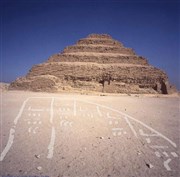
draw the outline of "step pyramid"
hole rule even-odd
[[[18,78],[10,84],[10,89],[15,89],[37,91],[48,91],[52,92],[57,91],[93,91],[115,93],[157,93],[168,94],[170,87],[166,73],[161,70],[150,65],[146,58],[137,55],[133,49],[124,47],[122,43],[114,39],[109,34],[90,34],[85,38],[81,39],[74,45],[66,47],[62,52],[53,55],[45,62],[32,67],[25,77]]]

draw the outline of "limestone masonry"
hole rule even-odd
[[[143,57],[136,55],[133,49],[124,47],[123,44],[113,39],[110,35],[104,34],[91,34],[84,39],[80,39],[75,45],[66,47],[63,52],[53,55],[44,63],[33,66],[25,77],[19,78],[10,84],[10,89],[14,89],[38,91],[76,91],[94,91],[114,93],[159,93],[166,94],[170,93],[171,88],[168,83],[168,78],[165,72],[148,64],[148,61]]]

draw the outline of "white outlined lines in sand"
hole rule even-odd
[[[18,114],[14,120],[14,124],[10,130],[8,141],[5,147],[0,156],[0,161],[3,161],[4,158],[10,149],[13,144],[15,131],[16,125],[18,122],[22,114],[26,104],[28,102],[29,98],[27,98],[23,103]]]
[[[53,108],[54,104],[54,102],[55,98],[53,97],[51,101],[50,112],[50,122],[52,126],[51,135],[50,144],[49,142],[48,149],[48,153],[47,158],[49,158],[49,159],[53,157],[54,150],[55,138],[56,132],[55,134],[55,129],[53,125],[54,110]]]
[[[165,167],[167,171],[171,171],[171,167],[170,169],[169,164],[171,161],[171,159],[166,159],[168,160],[164,161],[164,167]]]
[[[140,135],[148,137],[147,136],[149,137],[158,136],[160,136],[158,134],[154,133],[150,134],[144,133],[142,129],[139,129],[139,131]]]
[[[30,126],[27,130],[28,133],[36,134],[39,128],[38,125],[39,127],[42,123],[43,122],[39,120],[41,116],[41,112],[42,113],[46,111],[49,112],[49,109],[46,109],[47,105],[46,105],[45,109],[39,108],[31,108],[33,107],[26,105],[30,103],[28,102],[39,98],[35,97],[29,97],[23,102],[21,107],[19,111],[17,116],[15,118],[13,122],[14,123],[12,127],[10,128],[9,137],[7,143],[5,147],[2,151],[0,155],[0,161],[3,161],[5,157],[10,150],[13,145],[15,137],[16,129],[17,127],[19,130],[19,122],[21,118],[26,122],[27,122],[27,125]],[[50,122],[52,122],[53,116],[54,116],[52,110],[53,108],[53,106],[54,98],[45,97],[41,97],[41,99],[48,99],[46,100],[52,99],[50,108],[52,108],[51,110],[50,117]],[[23,119],[22,117],[23,114]]]
[[[150,147],[154,150],[156,151],[154,153],[157,158],[161,158],[162,156],[163,164],[164,168],[168,171],[171,171],[172,170],[170,166],[170,162],[174,159],[173,158],[179,157],[178,156],[175,152],[171,152],[171,151],[168,146],[159,145],[150,145]],[[151,133],[146,133],[141,129],[139,129],[139,132],[141,136],[145,137],[145,139],[149,145],[150,143],[152,144],[151,139],[154,139],[159,137],[160,136],[156,133],[150,132]],[[157,141],[153,142],[156,143],[156,142]]]
[[[172,160],[172,158],[177,158],[178,156],[179,155],[175,152],[171,152],[169,153],[167,152],[168,148],[169,147],[163,146],[156,146],[154,147],[155,146],[151,147],[157,151],[154,152],[156,157],[159,158],[163,157],[161,158],[164,160],[163,163],[164,166],[167,171],[171,171],[172,170],[169,165],[170,165],[170,163]]]
[[[14,121],[15,126],[16,125],[18,121],[21,116],[26,104],[29,100],[31,98],[27,98],[23,103],[21,107],[19,112]]]
[[[34,127],[36,128],[30,127],[28,130],[29,133],[33,132],[31,133],[36,134],[36,130],[40,127]]]
[[[63,127],[63,126],[66,127],[67,126],[72,127],[73,123],[72,121],[65,120],[61,120],[60,122],[60,126]]]
[[[135,130],[130,122],[126,116],[124,116],[125,119],[128,125],[133,133],[136,138],[137,136],[137,134]]]
[[[124,128],[112,128],[112,132],[113,136],[119,136],[123,134],[127,134],[127,132],[122,129]]]
[[[55,129],[56,128],[52,127],[51,138],[48,148],[48,153],[47,158],[51,159],[53,156],[54,151],[55,137]]]
[[[16,129],[12,128],[10,129],[9,138],[6,146],[2,152],[0,157],[0,161],[2,161],[10,149],[13,143],[15,130]]]
[[[142,136],[145,140],[145,141],[149,146],[151,148],[155,150],[156,148],[160,147],[160,149],[167,148],[168,152],[169,150],[174,159],[178,157],[178,154],[175,152],[171,152],[171,151],[168,146],[165,146],[161,144],[156,144],[156,140],[154,145],[151,139],[152,138],[156,138],[165,140],[165,142],[170,144],[171,146],[171,148],[177,148],[177,147],[176,143],[171,140],[170,139],[159,132],[153,129],[153,128],[138,120],[133,117],[126,114],[120,111],[114,109],[107,106],[102,105],[95,103],[86,101],[82,101],[82,102],[90,104],[104,108],[107,112],[107,116],[109,124],[111,127],[113,124],[113,120],[122,119],[124,119],[133,133],[136,138],[141,138]],[[172,160],[169,156],[167,152],[164,152],[163,155],[167,158],[169,158],[162,162],[164,167],[167,171],[171,171],[170,164],[170,163]],[[139,129],[139,132],[135,130],[133,124],[137,124],[138,126],[136,127],[144,127]],[[157,151],[156,150],[155,154],[158,158],[159,156],[161,157],[160,153]],[[114,112],[116,116],[114,116],[110,115],[110,111]],[[117,132],[113,132],[114,136],[117,136],[118,134]],[[144,129],[151,133],[145,133],[144,130],[142,130]],[[120,131],[120,126],[119,129]],[[121,134],[120,132],[119,135]],[[119,117],[118,115],[119,113]],[[115,126],[114,128],[116,128]]]
[[[42,124],[42,121],[40,120],[41,118],[41,116],[43,113],[44,112],[48,110],[44,109],[41,108],[39,109],[32,108],[30,105],[27,110],[28,112],[28,117],[24,118],[25,123],[27,121],[28,126],[29,124],[28,132],[29,134],[33,133],[31,134],[36,134],[39,128],[39,127],[37,126]]]
[[[41,134],[43,126],[45,125],[44,122],[44,115],[50,115],[51,117],[51,108],[52,98],[44,98],[42,103],[40,104],[37,103],[38,98],[30,98],[29,102],[27,104],[26,110],[24,110],[24,114],[23,119],[26,123],[27,120],[28,128],[28,132],[30,136],[32,136],[36,137],[36,134]]]
[[[59,128],[68,127],[66,129],[73,126],[74,124],[77,125],[75,121],[77,121],[82,118],[87,120],[86,122],[90,121],[99,123],[100,121],[102,126],[108,126],[107,131],[111,130],[110,131],[113,137],[113,141],[119,140],[123,139],[123,136],[127,136],[124,138],[134,137],[137,141],[140,139],[153,151],[155,158],[162,162],[162,166],[168,171],[173,170],[173,160],[178,158],[179,156],[175,148],[178,146],[173,141],[156,130],[131,116],[107,106],[86,101],[82,101],[77,99],[69,99],[57,97],[42,97],[48,99],[48,104],[44,107],[36,105],[27,105],[28,99],[41,99],[41,97],[32,97],[25,100],[22,105],[17,116],[14,121],[14,124],[10,130],[9,137],[7,144],[5,148],[1,154],[0,160],[3,160],[13,144],[16,124],[18,123],[21,116],[25,117],[27,123],[29,127],[28,132],[34,134],[39,133],[40,128],[39,127],[45,123],[43,117],[46,114],[48,117],[47,121],[50,126],[48,134],[51,135],[45,147],[47,151],[46,158],[50,159],[54,157],[55,145],[58,140],[58,133],[61,132],[56,130]],[[27,113],[25,116],[23,112],[24,108],[26,109]],[[58,120],[58,125],[55,124],[56,120]],[[76,126],[75,125],[72,129],[73,132]],[[58,118],[54,119],[56,115]],[[48,109],[48,113],[46,113]],[[109,131],[108,134],[109,137]]]
[[[124,135],[128,133],[127,132],[125,129],[124,131],[125,127],[123,128],[122,129],[123,125],[121,125],[120,120],[120,119],[117,118],[109,114],[111,113],[107,112],[108,123],[111,128],[112,135],[115,136],[120,136],[124,134]],[[122,127],[119,127],[120,126]]]
[[[172,146],[176,148],[177,147],[176,143],[175,143],[171,140],[162,134],[151,127],[140,121],[131,116],[126,114],[122,112],[107,106],[102,105],[95,103],[87,101],[80,101],[82,102],[92,104],[96,106],[100,106],[101,107],[112,111],[120,114],[122,117],[123,118],[126,116],[129,120],[133,121],[141,125],[145,128],[151,131],[156,134],[160,137],[169,142]]]

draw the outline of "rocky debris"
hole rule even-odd
[[[44,91],[49,92],[56,91],[59,83],[59,79],[57,77],[50,75],[38,75],[40,76],[25,77],[19,78],[14,82],[12,82],[9,88],[10,90],[13,89],[27,90],[40,91]]]
[[[87,36],[87,38],[81,39],[74,45],[65,48],[61,53],[53,55],[44,63],[33,66],[26,76],[18,79],[11,83],[9,89],[16,89],[38,91],[43,91],[52,92],[64,90],[68,91],[73,90],[100,91],[98,92],[119,93],[158,93],[167,94],[171,92],[172,88],[169,84],[167,75],[162,71],[148,64],[148,62],[146,58],[136,55],[133,49],[124,47],[123,44],[113,39],[110,35],[104,34],[92,34]]]
[[[39,165],[36,169],[39,171],[43,170],[42,169],[41,165],[40,167]]]
[[[146,163],[146,166],[149,168],[153,168],[153,165],[148,163]]]
[[[40,155],[35,155],[35,156],[38,160],[40,157]]]
[[[0,91],[7,91],[9,87],[10,84],[1,82],[0,85]]]

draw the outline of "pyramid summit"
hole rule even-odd
[[[165,72],[152,66],[148,63],[147,59],[141,56],[138,56],[132,48],[127,48],[120,42],[114,39],[109,34],[91,34],[84,38],[78,40],[76,44],[66,47],[62,52],[52,55],[46,62],[33,66],[26,76],[17,79],[10,84],[10,89],[14,89],[38,91],[63,91],[61,90],[70,91],[83,91],[81,90],[115,93],[157,93],[166,94],[170,93],[170,88],[168,78]]]

